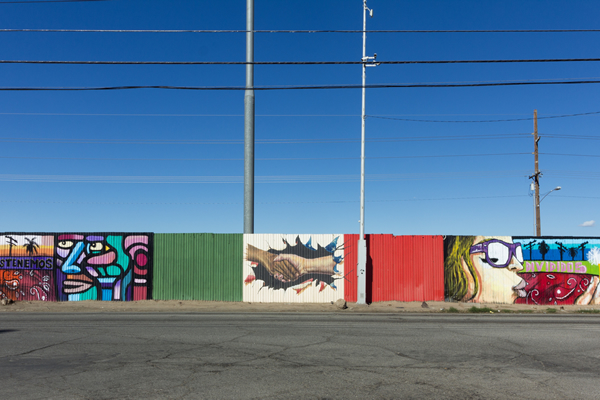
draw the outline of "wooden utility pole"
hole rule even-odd
[[[536,236],[539,237],[541,236],[541,219],[540,214],[539,179],[542,174],[539,170],[538,148],[539,136],[538,138],[537,115],[537,110],[534,110],[534,149],[535,171],[534,175],[530,176],[530,179],[533,179],[534,183],[535,197],[535,204],[536,226]]]

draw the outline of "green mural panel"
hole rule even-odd
[[[155,234],[155,242],[154,299],[170,300],[242,301],[243,234],[217,234],[203,233],[201,234]]]

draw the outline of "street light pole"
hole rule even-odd
[[[557,186],[557,187],[553,189],[548,192],[537,202],[536,207],[536,212],[538,224],[537,227],[537,237],[540,237],[541,235],[540,216],[540,205],[543,200],[551,193],[555,191],[561,190],[561,186]]]
[[[365,207],[365,133],[366,111],[366,67],[379,65],[371,62],[376,60],[376,54],[372,57],[366,57],[366,22],[367,10],[371,18],[373,15],[373,10],[367,7],[367,0],[363,0],[363,41],[362,64],[362,103],[361,126],[361,178],[360,201],[360,233],[358,243],[357,256],[357,304],[366,304],[366,274],[367,248],[364,233]]]

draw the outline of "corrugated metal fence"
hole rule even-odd
[[[244,279],[243,300],[249,302],[284,302],[288,303],[329,302],[344,298],[344,252],[343,248],[344,234],[245,234],[244,239]]]
[[[223,301],[242,301],[243,278],[242,274],[243,256],[243,234],[217,234],[203,233],[201,234],[154,234],[155,244],[154,298],[165,300],[200,300]]]
[[[142,300],[146,299],[277,302],[328,302],[343,298],[356,302],[356,247],[358,235],[330,234],[216,234],[206,233],[184,234],[120,233],[95,232],[35,233],[8,232],[3,234],[0,244],[0,297],[15,300],[69,301],[88,300]],[[398,300],[403,301],[444,300],[443,244],[441,236],[413,236],[367,235],[368,255],[367,302]]]
[[[367,262],[367,302],[396,301],[444,301],[444,274],[443,241],[442,236],[399,236],[379,234],[377,235],[366,235],[368,253]],[[347,279],[345,299],[351,302],[356,302],[356,252],[351,250],[357,247],[358,235],[345,235],[345,247],[349,250],[345,258]]]

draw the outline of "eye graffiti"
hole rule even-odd
[[[109,300],[124,301],[149,299],[152,295],[152,256],[153,234],[101,234],[61,233],[59,234],[3,234],[0,243],[0,298],[16,300],[65,301],[90,300]]]
[[[149,276],[150,262],[150,235],[125,234],[121,235],[91,235],[67,234],[58,236],[57,241],[58,245],[56,250],[59,282],[59,291],[61,300],[77,301],[82,300],[95,300],[116,301],[139,300],[149,298],[151,292]]]
[[[519,237],[449,236],[444,239],[444,274],[446,298],[459,301],[508,303],[541,305],[600,304],[600,238],[561,238]]]
[[[473,245],[470,249],[470,254],[484,253],[485,257],[484,261],[492,267],[497,268],[506,268],[511,262],[514,256],[518,262],[523,263],[523,255],[521,245],[520,243],[509,243],[496,239],[491,240]]]

